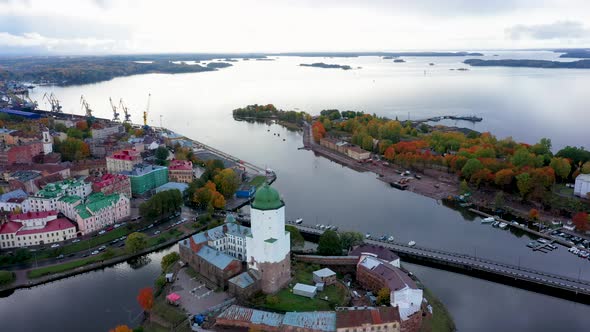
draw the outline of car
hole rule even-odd
[[[118,237],[116,240],[115,238],[112,242],[111,240],[111,244],[115,244],[120,241],[119,240]]]
[[[154,226],[153,222],[152,224],[151,224],[146,228],[150,229],[148,228],[153,228]]]
[[[102,235],[106,233],[106,231],[104,230],[102,230],[97,233],[100,235]]]
[[[59,254],[61,255],[57,256],[57,259],[60,260],[64,258],[65,256],[63,254]]]
[[[122,225],[117,223],[112,226],[115,228],[115,229],[120,227]]]
[[[183,223],[187,221],[187,218],[182,218],[179,223]]]
[[[80,242],[80,239],[75,239],[71,241],[73,242],[71,243],[76,243]]]
[[[119,238],[120,241],[124,241],[127,237],[128,236],[123,236]]]
[[[52,243],[51,248],[56,248],[60,247],[60,244],[56,243],[54,244],[53,245]]]
[[[82,257],[88,257],[89,255],[89,253],[87,252],[83,254],[82,253]]]
[[[154,235],[157,235],[161,233],[161,231],[160,230],[156,230],[154,233]]]
[[[118,247],[122,247],[126,245],[125,244],[124,242],[120,242],[118,245]]]
[[[105,249],[108,248],[104,245],[103,245],[99,247],[98,250],[99,251],[107,250]]]
[[[91,255],[96,255],[100,252],[97,250],[93,250],[95,251],[92,251]]]
[[[114,228],[114,226],[108,226],[110,227],[106,228],[106,231],[112,231]]]

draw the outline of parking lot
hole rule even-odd
[[[187,268],[183,268],[178,273],[170,291],[176,293],[181,296],[179,301],[182,308],[186,311],[194,315],[204,311],[227,300],[230,296],[225,292],[215,292],[215,290],[209,288],[196,277],[191,277],[187,272]]]

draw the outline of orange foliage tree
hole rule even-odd
[[[326,131],[324,126],[321,122],[317,121],[312,125],[312,129],[313,139],[317,142],[319,142],[321,138],[325,137]]]
[[[573,222],[576,227],[576,229],[583,232],[588,230],[589,228],[590,230],[590,222],[589,218],[588,213],[584,212],[578,212],[572,219]]]
[[[148,312],[152,309],[154,304],[154,300],[153,291],[151,287],[147,287],[142,289],[141,289],[137,297],[137,301],[144,311]]]
[[[112,329],[108,332],[132,332],[132,329],[130,328],[126,325],[119,325]]]
[[[395,150],[393,146],[389,146],[385,151],[384,154],[384,158],[390,161],[393,161],[395,157]]]
[[[529,219],[534,220],[538,220],[539,216],[539,211],[537,209],[533,208],[529,211]]]

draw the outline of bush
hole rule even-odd
[[[280,300],[278,296],[274,295],[268,295],[265,300],[266,304],[271,305],[276,305],[278,304]]]
[[[164,256],[161,261],[161,267],[164,272],[166,272],[166,270],[180,259],[179,253],[177,252],[173,252]]]
[[[12,283],[15,279],[15,275],[13,272],[9,271],[0,271],[0,285],[6,285]]]

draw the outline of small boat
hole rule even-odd
[[[493,222],[496,220],[492,217],[488,217],[481,220],[482,225],[483,224],[488,224]]]
[[[296,225],[297,224],[301,224],[303,220],[302,218],[299,218],[295,220]]]
[[[393,236],[389,236],[388,240],[389,242],[393,242],[394,241],[394,237]]]
[[[415,174],[414,177],[419,180],[423,177],[417,174]]]
[[[322,230],[323,230],[327,227],[326,226],[325,227],[322,223],[319,228]]]
[[[320,224],[316,224],[316,228],[319,228],[320,226]]]
[[[500,223],[501,222],[496,221],[492,223],[492,227],[498,227]]]
[[[408,246],[413,246],[417,243],[414,241],[410,241],[408,244]]]
[[[549,242],[548,240],[543,238],[539,238],[537,241],[541,243],[545,244]]]
[[[539,246],[538,242],[534,241],[532,241],[528,243],[527,246],[527,247],[532,248],[537,248],[535,247]]]
[[[334,232],[335,231],[339,228],[336,226],[331,226],[331,228]]]
[[[371,234],[370,233],[366,233],[365,236],[366,240],[367,239],[371,238]]]
[[[499,226],[500,229],[504,229],[506,228],[508,224],[504,222],[501,222]]]

